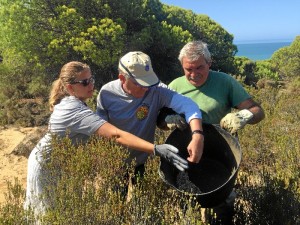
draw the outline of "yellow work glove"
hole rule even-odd
[[[224,129],[228,131],[232,134],[236,133],[239,129],[242,129],[253,116],[253,113],[246,109],[244,109],[238,112],[230,113],[229,113],[223,118],[222,118],[220,122],[220,126]]]
[[[165,121],[167,125],[168,128],[172,130],[176,128],[179,128],[180,130],[184,130],[188,125],[185,120],[184,118],[177,114],[172,114],[174,115],[170,115],[166,116]]]

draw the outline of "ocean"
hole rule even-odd
[[[237,54],[234,56],[244,56],[250,59],[255,61],[257,60],[261,60],[270,59],[273,53],[277,50],[283,47],[288,46],[292,43],[290,42],[270,42],[268,43],[242,43],[238,44],[236,43],[238,50]]]

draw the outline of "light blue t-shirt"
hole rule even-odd
[[[165,84],[161,83],[158,86],[150,87],[142,98],[136,98],[124,92],[120,80],[118,79],[105,84],[100,91],[97,98],[97,114],[99,115],[110,123],[121,129],[131,133],[143,139],[152,143],[154,142],[157,116],[162,107],[167,107],[171,108],[178,113],[184,114],[188,123],[192,119],[197,118],[201,118],[201,112],[196,104],[192,100],[169,89]],[[136,159],[137,165],[144,164],[149,154],[139,151],[133,150],[129,150],[129,154],[128,163],[133,159]]]
[[[26,197],[24,205],[25,208],[33,207],[35,213],[43,213],[51,203],[51,197],[47,199],[45,195],[41,201],[41,196],[44,192],[45,188],[49,187],[49,182],[55,182],[56,178],[45,168],[43,167],[43,163],[49,159],[52,148],[51,147],[51,142],[53,135],[57,135],[59,137],[64,137],[67,135],[75,145],[79,143],[85,143],[91,135],[95,133],[100,126],[107,122],[101,118],[88,107],[87,107],[85,103],[73,96],[69,96],[64,98],[63,98],[59,104],[55,105],[54,110],[50,117],[48,131],[44,137],[39,142],[32,151],[29,157],[28,162],[27,184]]]
[[[47,152],[51,151],[51,143],[52,135],[56,135],[59,137],[65,137],[67,134],[70,139],[72,143],[75,145],[79,143],[84,143],[88,140],[91,135],[95,133],[98,128],[108,121],[101,118],[94,112],[83,102],[73,96],[68,96],[63,98],[60,103],[54,106],[54,109],[50,117],[48,127],[48,133],[40,141],[36,146],[41,154]]]
[[[92,134],[94,134],[97,129],[107,121],[100,117],[94,112],[83,102],[73,96],[68,96],[61,100],[59,104],[55,105],[54,109],[49,121],[49,131],[58,135],[62,137],[66,135],[66,131],[68,132],[68,136],[74,143],[77,141],[81,141],[85,142]]]

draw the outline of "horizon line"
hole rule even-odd
[[[289,43],[293,42],[294,39],[259,39],[255,40],[254,39],[250,40],[233,40],[233,44],[246,44],[263,43],[275,43],[284,42]]]

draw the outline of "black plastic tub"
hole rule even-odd
[[[222,203],[228,196],[231,192],[234,186],[238,170],[242,156],[240,146],[237,137],[233,136],[218,126],[203,124],[203,129],[205,137],[204,142],[204,149],[202,157],[198,164],[190,163],[187,172],[188,180],[195,188],[186,189],[179,183],[183,173],[179,171],[173,166],[163,159],[160,162],[159,175],[166,183],[176,190],[185,194],[195,197],[201,206],[201,207],[208,208],[214,207]],[[178,148],[180,152],[179,155],[184,158],[188,157],[187,147],[191,139],[191,132],[189,128],[183,131],[176,129],[170,134],[165,143],[170,144]]]

